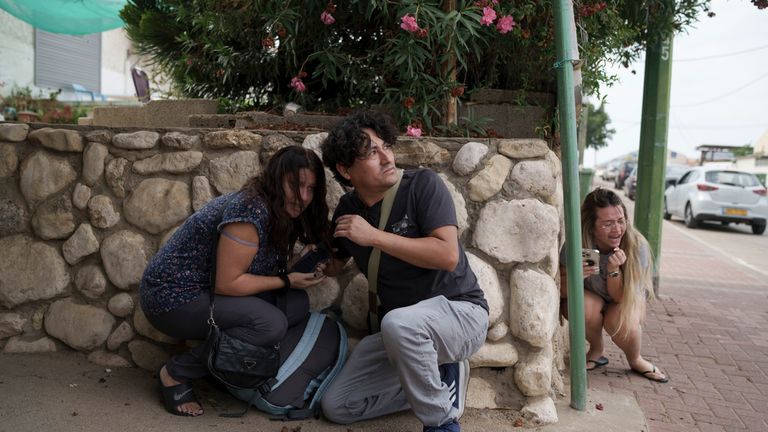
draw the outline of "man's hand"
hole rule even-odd
[[[344,237],[361,246],[374,246],[374,240],[378,234],[379,230],[371,226],[365,219],[358,215],[347,214],[338,218],[336,222],[336,228],[334,233],[334,237]]]

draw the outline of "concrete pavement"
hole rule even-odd
[[[43,431],[66,432],[155,431],[183,430],[190,432],[209,432],[213,430],[260,432],[415,432],[423,430],[420,424],[410,411],[352,425],[338,425],[315,419],[298,422],[270,421],[267,416],[252,409],[243,418],[221,418],[217,413],[239,411],[244,405],[204,380],[196,384],[196,392],[207,412],[200,418],[183,418],[166,413],[160,403],[156,380],[149,372],[135,368],[107,369],[89,362],[83,354],[70,351],[42,354],[0,354],[0,432],[36,432]],[[557,406],[560,422],[546,427],[527,429],[545,432],[575,432],[587,430],[617,432],[647,430],[644,416],[633,396],[594,391],[589,394],[588,411],[578,412],[569,408],[567,397],[558,401]],[[463,432],[509,432],[522,430],[519,425],[529,426],[515,411],[468,409],[461,421]],[[602,410],[596,408],[598,402],[604,406]]]

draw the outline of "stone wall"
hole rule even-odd
[[[139,307],[137,288],[147,261],[187,217],[216,195],[237,190],[251,176],[259,173],[266,160],[282,146],[297,144],[317,151],[326,133],[199,129],[124,130],[80,126],[55,129],[49,125],[0,123],[0,268],[0,346],[5,353],[74,349],[86,353],[94,363],[110,367],[136,366],[154,371],[170,354],[193,342],[172,339],[152,328]],[[562,391],[562,330],[558,318],[558,243],[562,222],[562,196],[560,162],[544,141],[528,139],[468,139],[440,138],[404,139],[394,148],[399,167],[425,166],[436,170],[447,186],[456,205],[460,236],[490,305],[490,326],[486,343],[471,360],[473,371],[469,407],[518,409],[533,422],[557,421],[552,397]],[[353,334],[364,330],[368,285],[353,264],[346,273],[309,290],[313,309],[336,305]],[[329,204],[332,208],[344,190],[328,175]]]

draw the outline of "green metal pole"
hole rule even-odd
[[[642,114],[635,209],[634,222],[637,228],[649,242],[654,259],[653,278],[654,294],[658,294],[662,228],[662,211],[664,196],[668,129],[669,107],[672,66],[672,37],[670,36],[662,40],[647,43]]]
[[[557,74],[559,120],[561,132],[561,146],[565,216],[569,328],[570,349],[571,407],[581,411],[586,410],[586,363],[583,276],[581,261],[581,229],[579,183],[574,86],[573,81],[573,61],[569,38],[571,38],[569,20],[573,20],[572,3],[566,0],[556,0],[554,4],[555,24],[555,35],[557,62],[555,66]]]

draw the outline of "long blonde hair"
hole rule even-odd
[[[623,275],[622,291],[624,295],[620,304],[619,325],[616,332],[622,331],[625,335],[629,330],[628,323],[633,319],[633,314],[638,313],[641,321],[645,313],[646,299],[653,299],[652,276],[653,259],[650,247],[644,236],[631,224],[626,207],[618,195],[609,189],[598,188],[587,195],[581,207],[582,235],[583,248],[595,249],[594,232],[597,219],[597,210],[603,208],[621,206],[626,223],[626,229],[619,246],[626,254],[627,260],[619,267]],[[645,250],[645,256],[641,255]],[[643,263],[643,257],[647,261]]]

